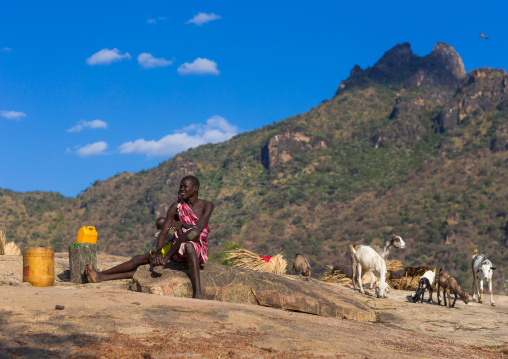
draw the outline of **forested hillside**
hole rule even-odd
[[[155,218],[164,213],[175,199],[179,182],[184,175],[196,174],[201,182],[200,196],[215,203],[209,240],[213,258],[217,258],[222,247],[229,242],[236,242],[248,249],[267,255],[281,252],[289,259],[297,253],[305,255],[310,261],[317,276],[327,264],[348,263],[348,243],[382,244],[394,233],[403,236],[408,248],[392,253],[391,258],[401,259],[407,265],[442,266],[456,276],[463,289],[471,288],[470,260],[475,248],[487,255],[498,269],[495,273],[495,292],[508,294],[508,269],[505,265],[508,251],[508,77],[505,71],[487,68],[477,69],[466,74],[460,57],[450,45],[438,43],[430,55],[420,57],[412,53],[408,43],[395,46],[370,68],[353,67],[349,78],[341,82],[334,96],[306,112],[256,130],[238,135],[224,143],[201,146],[182,153],[152,169],[135,173],[122,173],[102,182],[98,181],[76,198],[67,198],[54,193],[20,193],[0,189],[0,226],[6,228],[8,238],[21,246],[53,246],[57,250],[65,250],[67,244],[74,240],[81,225],[94,225],[98,231],[100,248],[108,252],[125,255],[141,252],[153,235]]]

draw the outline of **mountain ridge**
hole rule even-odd
[[[508,256],[508,198],[503,179],[507,177],[508,150],[508,78],[504,70],[476,69],[466,74],[460,57],[450,45],[438,42],[430,54],[422,57],[413,54],[408,43],[390,49],[373,67],[363,70],[355,65],[349,78],[342,81],[334,96],[306,112],[234,137],[227,142],[203,145],[181,153],[154,168],[136,173],[122,173],[103,181],[98,181],[74,199],[44,192],[22,193],[0,190],[0,213],[9,238],[21,245],[49,245],[62,248],[74,239],[81,225],[96,225],[103,250],[124,255],[138,253],[144,249],[154,230],[154,221],[175,199],[180,178],[191,173],[199,177],[202,184],[199,194],[217,205],[211,220],[210,248],[213,258],[217,258],[220,248],[228,242],[234,242],[262,254],[281,252],[290,257],[299,252],[309,257],[316,273],[322,272],[327,264],[346,263],[349,242],[382,244],[392,232],[401,235],[408,244],[408,248],[391,254],[408,265],[445,265],[466,289],[470,283],[469,260],[474,248],[479,247],[500,269],[495,275],[497,291],[507,291],[508,269],[500,263]],[[18,226],[19,221],[25,221],[29,226]]]

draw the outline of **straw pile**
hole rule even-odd
[[[420,277],[428,270],[435,270],[435,267],[407,267],[404,277],[397,279],[391,279],[386,281],[392,288],[402,290],[417,291]]]
[[[327,265],[328,271],[321,278],[322,281],[330,283],[334,283],[351,284],[352,280],[345,275],[341,270],[333,270],[333,266]],[[386,262],[387,272],[394,271],[398,271],[404,267],[401,261],[397,260],[387,260]],[[368,271],[362,270],[363,275],[362,276],[362,285],[371,284],[371,279],[370,275]],[[387,273],[387,277],[389,276]]]
[[[397,271],[404,268],[404,267],[401,261],[397,260],[392,260],[388,259],[390,260],[386,260],[386,264],[387,272],[386,276],[388,279],[389,275],[389,272],[396,271]],[[369,272],[367,271],[362,270],[362,273],[364,273],[362,277],[362,283],[363,285],[370,284],[371,280]]]
[[[329,283],[333,283],[350,284],[352,283],[351,279],[346,276],[341,270],[333,270],[333,266],[329,265],[327,265],[328,271],[324,273],[324,274],[320,279],[325,282]]]
[[[225,259],[230,260],[233,266],[241,268],[253,270],[261,272],[266,272],[278,274],[285,274],[286,272],[287,262],[280,253],[270,258],[268,263],[257,254],[248,250],[241,248],[226,252]]]
[[[20,255],[21,253],[20,248],[13,242],[6,243],[6,234],[5,230],[1,229],[0,230],[0,255]]]

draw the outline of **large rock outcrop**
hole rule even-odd
[[[363,70],[356,64],[350,72],[350,77],[346,80],[342,81],[336,93],[337,95],[348,89],[355,87],[363,88],[375,84],[381,84],[393,86],[400,86],[401,88],[420,87],[426,87],[435,89],[440,87],[455,88],[461,80],[465,78],[465,69],[461,58],[454,48],[448,44],[440,42],[434,46],[433,51],[428,55],[423,57],[413,54],[409,43],[398,44],[384,54],[383,56],[373,67]]]
[[[287,275],[283,276],[231,267],[209,262],[201,272],[201,282],[204,299],[238,303],[245,303],[278,308],[323,316],[343,318],[369,322],[376,321],[375,312],[353,296],[351,291],[334,284],[325,283],[311,278]],[[136,291],[154,294],[181,297],[192,297],[192,287],[190,282],[188,270],[178,264],[171,263],[164,269],[162,277],[154,277],[148,265],[139,267],[134,276],[131,288]]]
[[[297,131],[285,131],[270,138],[262,149],[261,154],[261,163],[271,172],[280,165],[286,163],[296,156],[299,156],[303,153],[326,146],[324,139],[320,138],[312,138],[304,134],[303,131],[295,130]]]
[[[452,130],[458,125],[465,121],[466,118],[495,110],[503,112],[508,108],[508,76],[504,70],[499,70],[488,68],[482,68],[471,71],[465,79],[461,82],[455,95],[450,101],[446,103],[434,123],[433,127],[436,132],[444,132]]]

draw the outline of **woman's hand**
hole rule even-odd
[[[163,256],[161,252],[160,251],[155,253],[153,260],[153,266],[159,266],[159,265],[163,266],[165,264],[163,260]]]
[[[169,225],[169,229],[174,231],[175,230],[180,233],[181,231],[182,225],[183,227],[183,222],[179,221],[174,221]]]

